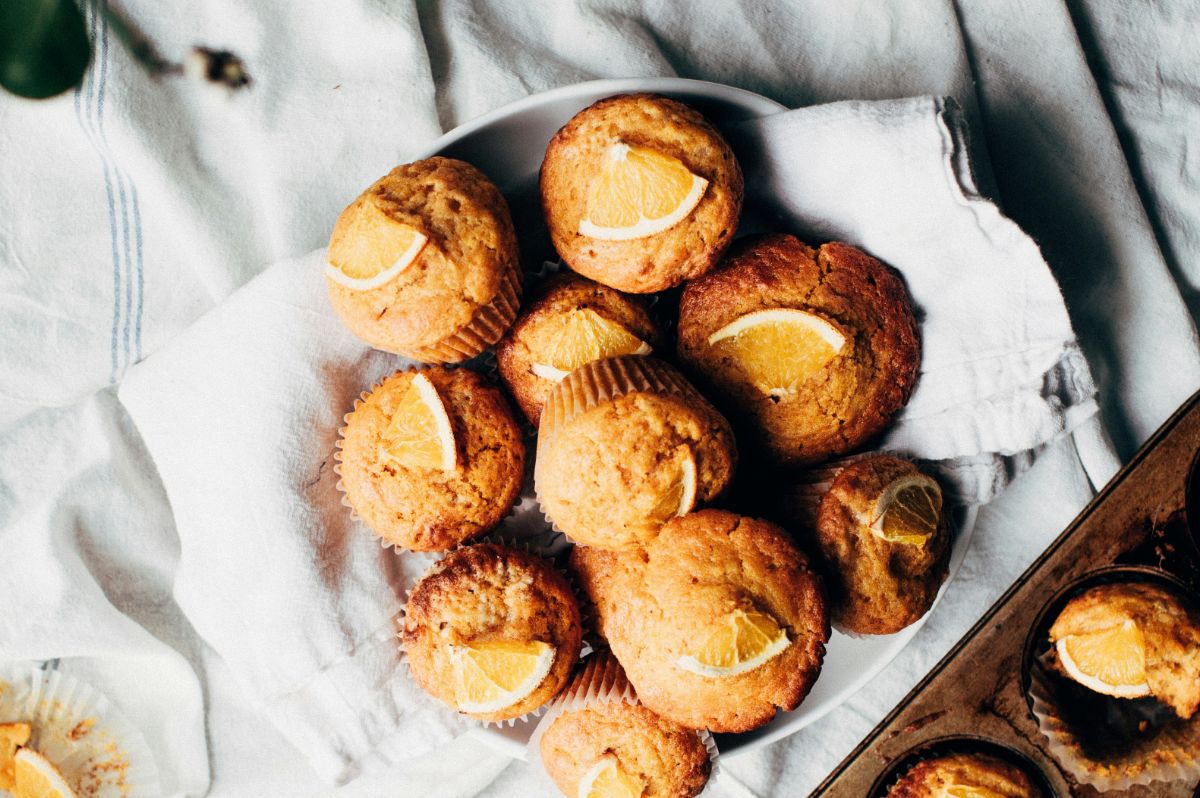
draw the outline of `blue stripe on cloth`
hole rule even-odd
[[[136,184],[131,182],[132,210],[135,227],[137,289],[137,298],[134,339],[135,343],[134,363],[142,360],[142,320],[144,304],[144,269],[142,251],[142,229]]]

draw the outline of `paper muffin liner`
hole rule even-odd
[[[511,540],[498,536],[479,539],[458,545],[449,551],[440,553],[439,559],[431,564],[413,586],[405,590],[405,600],[400,610],[393,618],[393,626],[395,630],[400,662],[408,676],[424,695],[444,711],[453,713],[465,723],[480,728],[503,728],[530,721],[540,716],[562,691],[553,695],[543,704],[519,716],[495,721],[478,719],[451,707],[439,698],[426,692],[413,675],[403,636],[404,623],[407,607],[416,588],[439,566],[441,559],[453,552],[476,545],[486,543],[517,549],[545,560],[566,579],[578,606],[580,602],[580,591],[571,576],[555,564],[552,558],[539,553],[534,547],[521,540]],[[580,606],[581,644],[577,661],[589,655],[593,650],[587,639],[587,633],[582,610]]]
[[[1048,652],[1029,669],[1029,695],[1032,711],[1041,732],[1047,739],[1050,755],[1076,779],[1100,792],[1129,790],[1136,785],[1148,785],[1155,781],[1193,784],[1200,780],[1200,712],[1189,720],[1170,723],[1152,737],[1120,755],[1097,761],[1086,755],[1067,721],[1060,714],[1048,666],[1050,656]]]
[[[789,486],[785,501],[787,513],[801,521],[815,527],[820,503],[839,474],[849,465],[867,458],[891,453],[879,451],[869,451],[837,458],[798,473],[795,482]]]
[[[406,350],[405,356],[427,363],[459,363],[477,356],[500,339],[515,320],[519,309],[522,286],[522,272],[518,263],[509,267],[502,276],[499,290],[490,303],[479,308],[469,323],[451,335],[432,345]]]
[[[30,663],[0,666],[0,722],[29,722],[34,729],[28,746],[42,754],[60,770],[80,798],[153,798],[163,794],[154,757],[142,734],[107,697],[86,683],[56,670],[44,670]]]
[[[532,766],[544,770],[540,747],[542,737],[558,717],[565,713],[608,703],[624,703],[632,706],[641,705],[634,689],[616,658],[609,650],[597,651],[585,659],[581,668],[564,689],[547,707],[527,743],[525,760]],[[707,783],[701,795],[708,793],[719,772],[719,753],[714,737],[706,730],[694,730],[705,747],[711,767]]]

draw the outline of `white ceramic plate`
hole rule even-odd
[[[578,111],[604,97],[627,92],[651,92],[674,97],[696,108],[719,127],[784,110],[783,106],[761,95],[724,85],[695,80],[662,78],[594,81],[556,89],[522,99],[450,130],[417,157],[443,155],[462,159],[480,168],[497,184],[510,203],[525,265],[529,266],[556,259],[543,220],[536,182],[545,149],[553,134]],[[855,638],[833,632],[821,673],[810,694],[796,711],[778,714],[772,722],[750,733],[717,737],[722,758],[757,749],[809,725],[845,701],[881,671],[915,635],[924,619],[898,633],[886,636]],[[526,745],[537,718],[503,728],[491,727],[473,731],[482,740],[513,757],[524,759]],[[976,516],[974,509],[960,508],[954,512],[957,529],[947,586],[960,565],[969,543]]]

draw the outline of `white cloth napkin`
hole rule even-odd
[[[460,722],[412,687],[398,659],[390,621],[430,558],[384,550],[338,501],[331,459],[338,428],[354,397],[405,361],[368,349],[342,328],[329,306],[322,273],[323,251],[273,266],[167,346],[130,370],[119,392],[160,472],[182,542],[174,596],[200,635],[224,658],[256,703],[327,779],[345,780],[374,766],[427,750],[462,729]],[[957,115],[928,97],[900,101],[843,103],[788,112],[745,125],[738,134],[753,196],[771,196],[801,234],[840,238],[864,246],[903,273],[923,325],[924,355],[919,387],[885,442],[915,456],[939,460],[1007,455],[1039,447],[1095,413],[1092,382],[1076,347],[1059,292],[1034,244],[975,193],[965,168]]]

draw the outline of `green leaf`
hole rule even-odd
[[[73,0],[1,0],[0,5],[0,85],[17,95],[38,99],[54,96],[79,84],[91,58],[91,44],[88,38],[82,13]]]

